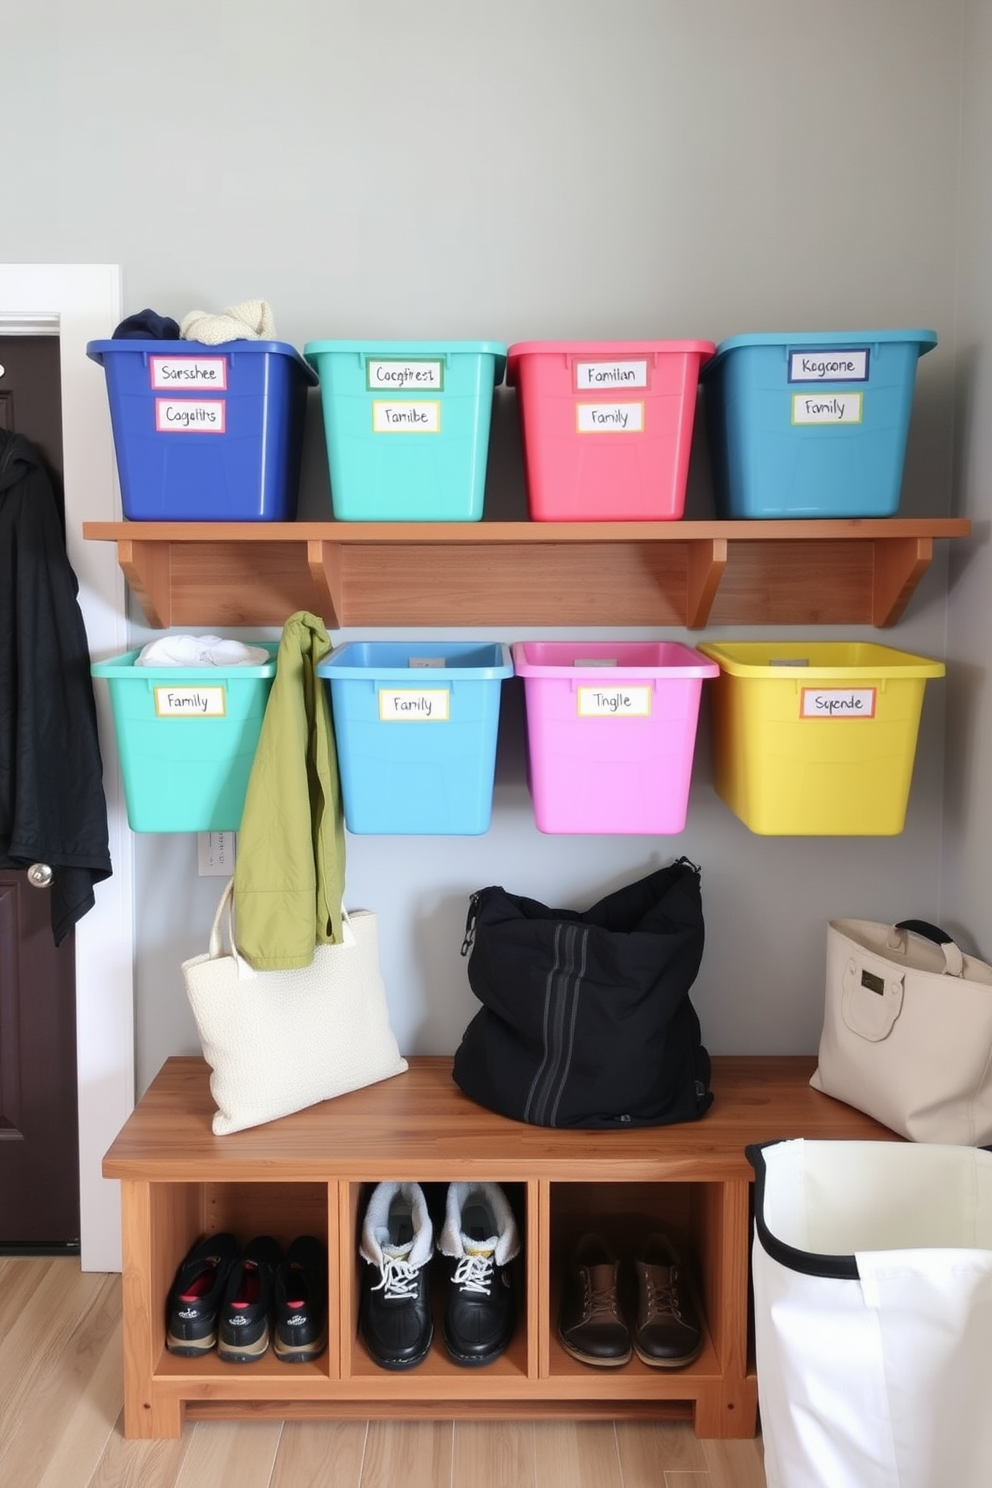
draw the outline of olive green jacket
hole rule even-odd
[[[316,675],[316,666],[332,649],[323,621],[303,610],[286,620],[278,652],[276,673],[269,696],[250,777],[237,845],[234,879],[235,940],[240,953],[257,971],[302,968],[311,962],[316,945],[341,942],[345,860],[345,837],[336,751],[327,683]]]

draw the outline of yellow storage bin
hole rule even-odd
[[[871,643],[765,641],[698,644],[698,649],[720,665],[720,675],[709,684],[716,791],[752,832],[764,835],[896,835],[903,830],[911,782],[925,681],[945,674],[943,663]]]

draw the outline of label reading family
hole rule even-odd
[[[435,401],[394,401],[374,400],[372,404],[372,425],[374,433],[441,433],[441,404]]]
[[[644,432],[644,403],[624,402],[612,404],[580,403],[576,405],[576,425],[578,433],[621,433]]]
[[[156,717],[226,717],[226,687],[209,685],[198,687],[157,686],[153,688]]]
[[[151,388],[156,391],[180,388],[201,387],[211,390],[227,390],[227,359],[223,357],[167,357],[153,356],[149,358]]]
[[[823,689],[803,688],[801,695],[800,717],[805,718],[825,718],[871,719],[875,716],[876,688],[844,689]]]
[[[868,380],[869,349],[865,348],[833,349],[790,352],[788,380],[792,382],[864,382]]]
[[[792,425],[827,424],[860,424],[862,420],[862,394],[831,392],[822,394],[797,393],[792,396]]]
[[[580,686],[577,690],[577,711],[579,717],[649,717],[651,712],[652,688],[644,685],[612,686],[605,687]]]
[[[370,391],[394,391],[412,388],[428,391],[444,391],[444,361],[433,359],[390,359],[370,359],[366,365],[367,387]]]
[[[605,391],[615,388],[648,388],[648,362],[644,359],[622,360],[579,362],[575,364],[575,391]]]
[[[380,688],[378,692],[379,716],[381,721],[449,721],[449,706],[450,694],[448,689],[410,689]]]
[[[155,402],[155,427],[157,432],[183,432],[224,433],[226,404],[222,401],[176,400],[157,398]]]

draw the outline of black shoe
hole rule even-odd
[[[580,1241],[571,1258],[564,1286],[558,1325],[558,1336],[566,1352],[584,1363],[604,1367],[622,1366],[632,1357],[630,1331],[619,1310],[618,1295],[619,1263],[603,1238],[595,1234],[586,1234]]]
[[[274,1271],[282,1259],[281,1247],[271,1236],[259,1236],[249,1242],[229,1272],[218,1316],[217,1351],[219,1358],[228,1363],[249,1363],[261,1358],[268,1349],[274,1276]]]
[[[366,1263],[362,1273],[359,1323],[362,1338],[373,1361],[384,1369],[401,1370],[414,1367],[427,1356],[433,1336],[428,1284],[429,1263],[433,1247],[433,1229],[424,1194],[418,1183],[379,1183],[370,1197],[362,1229],[360,1253]]]
[[[444,1343],[450,1357],[458,1364],[472,1366],[489,1364],[503,1353],[512,1337],[515,1321],[515,1302],[509,1266],[520,1249],[516,1223],[505,1194],[497,1184],[452,1183],[448,1188],[445,1221],[438,1245],[439,1252],[449,1259],[449,1283],[443,1322]]]
[[[293,1240],[275,1274],[274,1300],[273,1348],[276,1355],[282,1362],[301,1363],[316,1360],[327,1347],[327,1314],[328,1260],[326,1248],[314,1235],[303,1235]]]
[[[703,1344],[702,1327],[692,1293],[676,1254],[666,1236],[660,1233],[650,1236],[635,1263],[639,1292],[637,1319],[634,1335],[634,1346],[640,1360],[653,1367],[675,1368],[687,1365],[700,1354]]]
[[[211,1351],[216,1345],[218,1312],[227,1275],[238,1254],[238,1241],[232,1233],[223,1232],[202,1238],[190,1249],[178,1268],[168,1296],[166,1311],[166,1347],[173,1354],[188,1357],[197,1357]]]

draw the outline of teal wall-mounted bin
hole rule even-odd
[[[701,375],[712,462],[716,511],[721,518],[860,518],[893,516],[898,510],[918,359],[936,345],[937,335],[930,329],[741,335],[722,342]]]
[[[307,342],[303,355],[319,375],[333,512],[338,519],[356,521],[479,521],[483,510],[494,386],[504,381],[506,347],[487,341],[323,341]]]
[[[92,676],[108,682],[129,826],[136,832],[236,831],[240,828],[247,788],[270,690],[276,673],[277,643],[252,641],[270,654],[270,660],[260,665],[179,667],[135,665],[139,648],[91,666]]]

